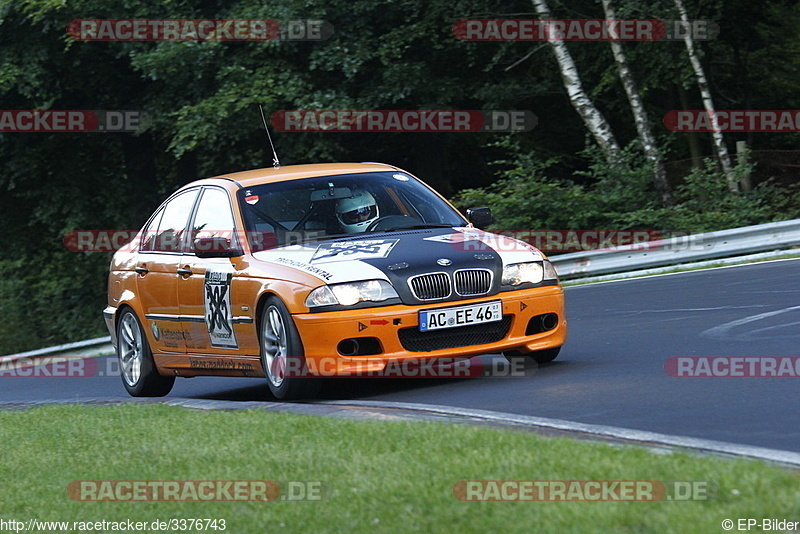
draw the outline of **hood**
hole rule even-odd
[[[412,230],[364,234],[323,241],[277,248],[254,253],[253,257],[259,261],[287,266],[311,275],[328,284],[377,279],[390,281],[405,304],[419,303],[409,288],[408,278],[427,273],[447,273],[451,277],[456,271],[468,269],[490,270],[493,274],[490,295],[498,292],[503,265],[511,263],[541,261],[544,257],[535,247],[521,241],[471,228],[455,227],[455,228]],[[454,294],[451,298],[437,300],[441,301],[458,300],[465,298]]]

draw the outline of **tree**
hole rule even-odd
[[[625,90],[632,111],[637,132],[642,144],[643,150],[647,159],[653,167],[653,183],[664,206],[672,204],[672,200],[670,188],[661,156],[655,137],[652,132],[646,111],[640,94],[634,79],[621,43],[612,38],[610,44],[618,70],[620,79]],[[603,0],[602,3],[606,19],[611,21],[617,18],[614,7],[611,0]]]
[[[567,91],[571,104],[580,116],[588,130],[605,154],[610,163],[614,164],[619,154],[620,148],[611,128],[603,115],[596,107],[583,88],[577,67],[564,41],[559,39],[547,32],[549,44],[558,63],[564,86]],[[534,6],[540,19],[545,20],[553,19],[546,0],[532,0]]]
[[[697,80],[697,84],[700,91],[704,107],[711,120],[712,126],[712,136],[722,170],[726,178],[729,190],[734,194],[738,194],[740,189],[738,181],[734,173],[730,157],[721,132],[719,128],[713,101],[703,66],[696,51],[691,33],[687,30],[684,34],[684,40],[689,58]],[[687,12],[682,0],[673,0],[679,13],[682,24],[687,28],[692,27]]]

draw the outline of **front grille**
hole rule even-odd
[[[501,321],[490,323],[458,327],[456,328],[422,332],[416,327],[409,327],[398,330],[399,339],[405,350],[412,352],[426,352],[498,342],[507,336],[512,320],[512,315],[504,315]]]
[[[442,272],[438,272],[414,276],[409,279],[408,283],[413,294],[417,299],[422,301],[429,300],[435,300],[447,298],[451,293],[450,279],[446,273]]]
[[[464,270],[459,270],[454,273],[455,283],[455,288],[457,293],[462,296],[473,296],[486,294],[490,291],[492,280],[492,272],[487,269],[466,269]]]

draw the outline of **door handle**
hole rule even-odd
[[[187,268],[178,268],[176,272],[180,275],[183,276],[188,276],[193,274],[192,270]]]
[[[149,269],[143,266],[136,266],[134,269],[135,272],[141,275],[147,274],[149,271]]]

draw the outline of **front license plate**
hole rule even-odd
[[[500,321],[502,317],[502,301],[492,301],[477,304],[438,309],[424,310],[419,311],[419,325],[420,331],[425,331],[449,328]]]

